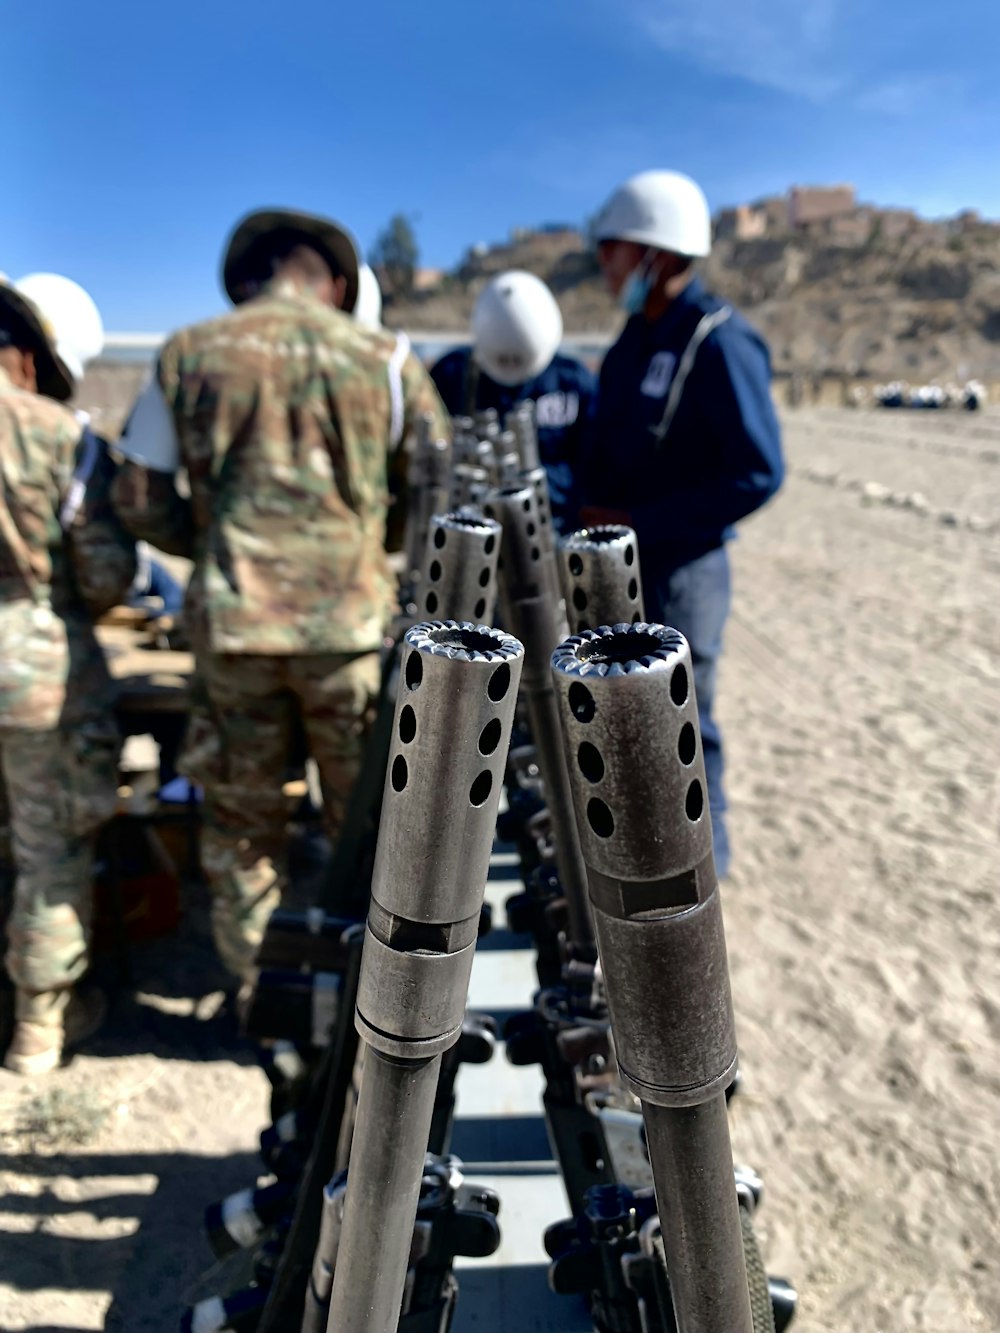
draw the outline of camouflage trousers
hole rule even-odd
[[[287,809],[282,787],[296,736],[304,732],[308,749],[319,770],[327,835],[334,839],[343,823],[347,802],[359,770],[380,678],[380,654],[372,653],[288,656],[210,654],[198,657],[195,695],[184,750],[177,766],[185,776],[203,786],[202,862],[213,893],[212,922],[216,947],[225,966],[242,980],[250,979],[267,922],[287,883]]]
[[[0,893],[8,896],[6,969],[18,989],[41,992],[68,988],[86,971],[92,907],[93,852],[97,830],[115,813],[119,740],[110,719],[68,730],[0,730]]]

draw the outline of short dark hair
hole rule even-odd
[[[245,260],[247,277],[260,283],[267,282],[279,267],[294,257],[302,261],[314,271],[311,275],[318,279],[329,275],[335,279],[345,276],[341,268],[327,251],[318,247],[315,238],[293,227],[284,227],[271,231],[260,237],[250,249]]]
[[[15,347],[19,349],[37,351],[41,350],[38,334],[16,311],[0,308],[0,349],[7,347]]]

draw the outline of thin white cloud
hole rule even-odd
[[[855,99],[855,105],[859,110],[896,117],[909,117],[927,108],[928,104],[937,104],[946,99],[957,105],[962,101],[965,91],[964,81],[959,76],[947,75],[908,76],[904,75],[877,83],[861,91]]]
[[[615,12],[626,15],[651,42],[662,49],[690,58],[702,66],[815,101],[825,101],[843,89],[847,80],[834,54],[833,37],[840,0],[624,0]]]
[[[837,100],[864,112],[894,117],[908,117],[933,104],[954,110],[968,99],[968,79],[956,71],[914,73],[903,70],[888,72],[870,82],[865,81],[866,48],[846,0],[598,0],[607,15],[611,7],[656,48],[687,59],[698,66],[819,103]]]

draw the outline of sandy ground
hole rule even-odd
[[[758,1167],[768,1187],[760,1224],[770,1270],[789,1275],[801,1291],[800,1329],[813,1333],[1000,1330],[1000,909],[997,892],[1000,731],[1000,416],[876,415],[828,410],[787,416],[790,476],[782,499],[747,524],[733,551],[737,597],[721,679],[721,711],[727,730],[735,868],[724,897],[746,1089],[731,1112],[736,1156]],[[181,1304],[203,1290],[210,1257],[198,1230],[204,1204],[251,1181],[267,1088],[222,1011],[200,910],[192,910],[180,937],[135,951],[136,994],[121,994],[109,1033],[54,1078],[36,1085],[0,1075],[0,1323],[8,1330],[172,1330]]]
[[[812,1330],[1000,1329],[1000,1136],[998,826],[1000,822],[1000,641],[997,587],[1000,558],[1000,419],[856,415],[832,412],[788,417],[789,484],[783,500],[747,528],[736,557],[737,599],[722,687],[729,738],[737,868],[726,898],[738,1022],[750,1094],[733,1108],[736,1151],[763,1170],[770,1203],[762,1214],[771,1266],[795,1274],[803,1295],[803,1325]],[[901,509],[866,498],[858,481],[925,497],[928,508]]]

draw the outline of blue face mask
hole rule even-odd
[[[642,312],[648,298],[651,283],[648,274],[641,273],[634,269],[627,279],[619,296],[619,306],[631,316]]]
[[[650,271],[651,262],[647,256],[632,270],[625,281],[618,298],[618,304],[629,316],[641,313],[644,309],[652,286],[652,279]]]

